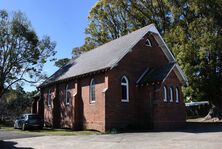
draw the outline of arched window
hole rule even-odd
[[[145,45],[149,47],[152,47],[151,41],[148,39],[146,39]]]
[[[129,102],[129,84],[128,80],[126,76],[123,76],[121,80],[121,84],[122,96],[121,101],[124,102]]]
[[[96,102],[95,101],[95,80],[93,79],[91,79],[89,90],[89,97],[90,103]]]
[[[69,85],[67,84],[65,88],[65,105],[69,105],[70,103],[70,98]]]
[[[173,87],[170,87],[170,97],[169,95],[170,99],[170,102],[173,102]]]
[[[163,88],[163,101],[166,102],[167,102],[167,87],[165,85]]]
[[[52,105],[52,96],[51,89],[49,89],[48,92],[48,106],[51,107]]]
[[[176,102],[179,103],[179,90],[177,86],[176,91]]]

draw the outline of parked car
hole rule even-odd
[[[23,114],[17,118],[16,119],[14,123],[14,127],[15,129],[19,128],[23,130],[30,129],[34,129],[32,128],[38,129],[42,129],[44,125],[44,122],[40,116],[36,114],[31,114],[31,113],[29,114]]]
[[[207,115],[210,109],[210,105],[208,101],[204,101],[194,102],[190,101],[192,102],[186,103],[185,102],[186,110],[188,118],[197,117],[203,117]]]

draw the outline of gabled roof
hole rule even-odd
[[[107,43],[87,52],[82,54],[78,57],[77,58],[72,60],[66,65],[61,68],[57,71],[44,82],[40,85],[40,87],[55,82],[79,76],[93,72],[99,71],[100,70],[111,69],[117,65],[118,63],[148,32],[153,33],[153,35],[157,41],[163,51],[170,62],[175,62],[175,60],[172,54],[166,45],[159,33],[154,24],[151,24],[133,32],[114,40]]]
[[[38,91],[33,97],[33,98],[40,97],[40,91]]]
[[[172,62],[156,68],[149,68],[145,70],[145,71],[137,81],[136,83],[139,85],[149,84],[157,82],[164,82],[171,72],[172,71],[174,71],[178,78],[183,84],[187,84],[187,79],[184,74],[179,72],[181,70],[177,67],[178,65],[174,62]]]
[[[167,64],[157,68],[150,68],[149,71],[145,71],[147,72],[143,74],[143,77],[139,78],[141,79],[137,81],[137,84],[143,84],[156,82],[163,81],[173,67],[175,63],[169,63]]]

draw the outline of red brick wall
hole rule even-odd
[[[43,93],[44,101],[44,118],[46,125],[50,126],[66,128],[79,129],[83,128],[86,129],[92,129],[101,131],[105,130],[105,99],[103,91],[107,86],[108,80],[105,79],[105,74],[100,74],[88,77],[80,78],[78,82],[74,81],[68,81],[49,87],[42,89]],[[95,89],[96,103],[89,103],[89,85],[92,78],[96,81]],[[69,91],[72,97],[69,105],[65,105],[65,88],[68,82],[69,86]],[[52,92],[52,106],[48,108],[48,98],[47,98],[49,88]],[[57,103],[57,106],[54,104]]]
[[[144,117],[142,113],[144,112],[141,106],[145,106],[145,103],[149,109],[149,103],[151,102],[149,98],[149,89],[143,89],[136,87],[136,82],[141,75],[147,67],[155,67],[169,63],[166,57],[158,45],[155,41],[151,35],[150,38],[152,43],[152,47],[145,46],[145,42],[148,36],[147,34],[132,50],[132,51],[127,54],[119,63],[117,67],[112,70],[108,72],[109,80],[109,88],[107,92],[106,105],[106,129],[117,128],[135,127],[139,127],[139,125],[144,125],[150,122],[147,120],[150,116],[150,110],[144,111],[148,114]],[[120,83],[123,75],[125,75],[129,80],[129,102],[127,103],[121,102],[121,87]],[[137,121],[139,117],[140,121]]]
[[[76,82],[74,81],[68,81],[65,83],[61,84],[58,86],[59,92],[59,98],[58,98],[60,102],[60,126],[63,128],[73,128],[74,118],[74,113],[75,101],[74,97],[77,91],[75,85]],[[70,101],[71,102],[67,105],[65,102],[65,90],[67,83],[69,87]]]
[[[161,129],[180,127],[185,125],[186,115],[185,110],[185,106],[182,94],[181,89],[182,84],[179,81],[175,73],[172,71],[168,77],[163,83],[156,94],[157,99],[156,97],[155,101],[153,114],[154,118],[153,123],[154,128]],[[167,88],[167,90],[168,100],[169,98],[170,93],[169,89],[172,85],[173,88],[173,102],[170,102],[169,100],[166,102],[164,102],[163,97],[163,87],[166,86]],[[179,103],[176,103],[176,96],[175,92],[177,86],[179,90],[179,95],[180,95],[179,99]]]
[[[80,100],[82,101],[83,113],[83,120],[82,118],[83,124],[83,128],[86,129],[92,129],[101,131],[105,131],[105,99],[103,91],[107,86],[105,79],[105,74],[99,74],[97,75],[84,78],[79,81],[80,91],[79,96],[80,94]],[[96,83],[95,90],[95,101],[94,103],[90,103],[89,98],[89,85],[92,78],[94,79]]]
[[[43,89],[44,105],[45,105],[44,115],[44,119],[47,125],[52,126],[60,127],[65,128],[73,128],[74,126],[74,116],[75,96],[77,91],[76,86],[76,82],[74,81],[68,81],[52,86],[47,87]],[[71,96],[69,105],[66,105],[65,102],[65,88],[68,83],[69,87],[69,91],[70,95]],[[48,97],[47,99],[49,89],[51,89],[53,93],[52,101],[52,105],[50,108],[48,105]],[[53,125],[53,119],[55,120]],[[54,104],[56,103],[57,105]]]
[[[47,101],[48,87],[43,90],[44,101],[45,105],[44,116],[47,123],[52,125],[52,122],[59,123],[60,127],[91,129],[102,131],[108,130],[112,128],[120,128],[135,127],[150,128],[153,126],[156,128],[168,125],[169,124],[175,124],[184,122],[185,115],[184,117],[185,109],[183,112],[184,105],[181,94],[180,103],[164,103],[162,99],[162,86],[158,85],[152,86],[136,86],[136,82],[147,67],[157,67],[168,63],[168,60],[151,35],[150,38],[152,43],[152,47],[145,46],[145,42],[148,36],[147,34],[119,63],[119,64],[110,71],[104,73],[96,74],[81,78],[78,78],[78,80],[68,81],[70,83],[72,98],[71,104],[67,107],[64,103],[64,92],[66,83],[62,83],[56,86],[51,87],[57,96],[52,99],[57,100],[59,104],[58,109],[60,115],[53,113],[54,104],[50,109],[47,105]],[[124,74],[129,80],[129,102],[121,102],[121,79]],[[96,103],[90,103],[89,98],[89,85],[92,78],[96,81]],[[167,85],[176,85],[181,86],[181,85],[173,72],[164,83]],[[53,118],[53,115],[59,116]],[[57,86],[57,92],[55,91]]]
[[[53,103],[54,99],[55,101],[56,88],[54,87],[47,87],[49,88],[45,88],[41,90],[41,94],[43,94],[44,102],[44,120],[46,125],[49,126],[53,126],[53,108],[55,108],[54,104]],[[48,106],[48,92],[50,88],[51,89],[52,99],[51,97],[52,101],[52,105],[50,106]]]

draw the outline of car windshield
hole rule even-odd
[[[31,119],[39,119],[37,120],[41,119],[39,115],[28,115],[28,118]]]

